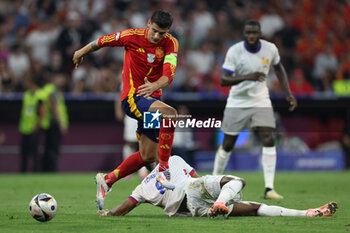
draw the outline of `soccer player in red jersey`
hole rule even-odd
[[[162,187],[173,190],[175,188],[171,181],[168,162],[170,156],[173,140],[175,128],[171,122],[176,120],[177,113],[175,109],[161,101],[162,88],[168,86],[174,78],[177,62],[178,42],[173,36],[168,33],[172,23],[172,17],[169,12],[162,10],[158,10],[153,13],[147,24],[148,28],[144,29],[129,29],[106,35],[88,44],[74,53],[73,59],[76,69],[82,63],[84,54],[98,50],[103,47],[124,47],[125,51],[123,71],[122,75],[123,83],[123,89],[121,95],[122,107],[127,115],[138,120],[138,126],[137,133],[139,140],[139,151],[131,155],[126,159],[113,171],[108,174],[99,173],[96,175],[97,195],[97,201],[99,209],[103,208],[105,195],[111,190],[111,186],[118,180],[138,170],[142,167],[155,161],[159,158],[159,171],[156,176],[157,180]],[[162,123],[159,129],[144,129],[143,124],[144,112],[157,112],[152,114],[154,119],[162,115]]]

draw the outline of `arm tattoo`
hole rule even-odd
[[[91,46],[94,52],[95,51],[99,49],[101,48],[98,46],[98,40],[95,40],[91,42]]]

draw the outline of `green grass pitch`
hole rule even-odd
[[[160,208],[145,204],[139,206],[126,216],[122,217],[101,217],[96,214],[94,174],[4,174],[0,175],[0,232],[95,232],[190,232],[254,232],[267,233],[276,232],[280,233],[309,232],[350,232],[350,172],[277,172],[275,184],[277,191],[284,195],[285,199],[281,201],[268,201],[263,199],[263,178],[261,173],[238,172],[234,174],[246,179],[247,185],[243,192],[243,199],[292,208],[303,209],[320,206],[332,200],[337,201],[339,205],[339,210],[334,216],[327,218],[280,217],[233,217],[226,219],[222,217],[212,219],[208,218],[168,217]],[[30,216],[28,206],[31,199],[34,195],[43,192],[53,195],[58,203],[58,211],[56,216],[53,220],[44,223],[38,222]],[[119,204],[128,196],[139,181],[134,175],[131,180],[127,181],[122,180],[115,184],[111,193],[106,199],[104,208],[111,208]]]

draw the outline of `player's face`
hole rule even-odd
[[[149,20],[147,24],[147,25],[149,29],[147,36],[148,41],[155,44],[159,43],[165,36],[168,31],[169,33],[169,28],[161,28],[155,23],[151,23]]]
[[[261,32],[259,26],[255,25],[246,25],[244,28],[243,32],[244,38],[248,46],[253,46],[258,45],[258,41],[261,35]]]

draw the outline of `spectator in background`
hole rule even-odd
[[[31,155],[33,158],[33,171],[35,172],[39,171],[40,162],[38,153],[39,142],[39,138],[40,126],[46,112],[45,106],[44,106],[40,88],[37,82],[40,80],[36,80],[35,81],[36,77],[29,77],[24,80],[26,90],[23,96],[22,107],[19,126],[19,130],[21,134],[21,139],[20,150],[21,160],[20,167],[22,173],[27,171],[28,159]]]
[[[3,93],[15,92],[15,87],[17,82],[14,75],[9,71],[6,61],[0,61],[0,82],[1,80],[0,88],[1,86],[0,92]]]
[[[294,56],[296,46],[296,42],[299,36],[300,36],[300,32],[295,28],[293,26],[293,16],[292,11],[287,11],[285,16],[284,19],[285,26],[280,30],[276,32],[274,39],[278,42],[280,41],[281,49],[281,58],[284,65],[285,63],[286,70],[289,75],[295,67],[296,66],[295,62],[295,54]]]
[[[29,51],[29,55],[31,60],[40,62],[41,64],[45,66],[49,65],[50,57],[50,50],[52,46],[56,40],[59,32],[59,28],[52,28],[50,18],[41,18],[38,22],[38,28],[34,29],[28,36],[25,43]]]
[[[211,75],[206,75],[202,77],[202,84],[200,89],[200,93],[203,99],[204,98],[214,98],[212,99],[219,98],[221,95],[219,89],[217,88]]]
[[[125,13],[125,17],[126,15],[129,19],[129,21],[130,27],[135,28],[144,28],[147,26],[145,22],[147,22],[147,17],[144,12],[141,11],[140,1],[134,0],[132,0],[127,9]],[[121,29],[119,30],[124,30],[125,28]]]
[[[206,41],[204,41],[200,44],[199,49],[190,51],[187,56],[187,63],[189,67],[189,69],[194,69],[196,73],[202,75],[202,76],[208,74],[211,70],[213,66],[215,61],[215,57],[210,43]]]
[[[291,77],[289,84],[291,92],[296,95],[310,96],[313,94],[314,90],[311,84],[305,79],[305,75],[303,70],[301,69],[295,69]]]
[[[64,73],[62,57],[60,52],[56,50],[52,50],[50,54],[50,62],[48,67],[47,67],[49,72],[52,74],[55,74]]]
[[[316,40],[314,36],[315,31],[311,29],[309,30],[304,30],[299,38],[298,38],[296,46],[296,50],[295,52],[297,64],[296,65],[297,67],[301,67],[307,75],[311,74],[313,63],[314,65],[314,57],[317,52],[316,45],[315,47],[316,41]]]
[[[186,73],[184,79],[182,83],[177,89],[177,91],[182,92],[196,92],[198,91],[201,79],[198,76],[194,69],[188,69]]]
[[[115,77],[115,73],[114,73],[107,67],[103,67],[99,70],[97,78],[94,83],[93,85],[93,89],[94,93],[111,93],[116,91],[117,89],[118,83],[116,78]]]
[[[10,52],[7,45],[6,40],[0,37],[0,61],[4,61],[7,62],[8,58]]]
[[[335,72],[330,70],[325,70],[322,78],[323,90],[323,92],[325,96],[334,96],[333,81],[334,83],[335,77]]]
[[[275,9],[271,7],[267,7],[266,9],[267,9],[266,13],[259,19],[260,25],[261,23],[262,36],[268,39],[271,39],[275,32],[276,32],[280,30],[284,27],[284,22],[281,16],[276,13]]]
[[[30,67],[30,62],[29,58],[26,53],[25,54],[23,50],[19,44],[16,43],[12,45],[10,55],[9,53],[8,62],[9,71],[13,74],[14,78],[16,81],[16,91],[23,91],[24,78],[25,74],[29,71]]]
[[[339,80],[350,80],[350,53],[346,53],[340,63],[339,68],[336,75],[336,79]]]
[[[350,96],[350,53],[346,53],[348,54],[345,54],[340,64],[338,71],[336,75],[336,79],[333,83],[333,86],[335,94],[339,96]]]
[[[321,91],[325,90],[324,83],[323,79],[326,71],[332,72],[336,72],[338,68],[338,60],[333,51],[331,44],[326,44],[324,51],[316,55],[313,70],[313,83],[316,88],[316,89]]]
[[[91,57],[87,57],[87,58],[79,69],[74,69],[72,73],[72,77],[73,85],[72,89],[73,93],[77,93],[92,92],[93,90],[94,85],[97,81],[99,78],[100,74],[99,70],[95,67],[92,61]]]
[[[74,68],[71,62],[71,56],[74,52],[76,50],[82,46],[82,40],[87,37],[83,35],[83,31],[81,27],[81,17],[78,11],[68,11],[67,18],[65,24],[62,29],[62,30],[58,36],[55,46],[55,49],[61,52],[62,59],[63,61],[63,65],[65,70],[70,73]]]
[[[209,30],[215,27],[215,19],[211,12],[208,11],[206,1],[202,0],[196,0],[195,2],[195,6],[193,11],[191,11],[191,18],[192,24],[190,28],[191,28],[191,38],[194,44],[195,45],[199,45],[208,36]]]

